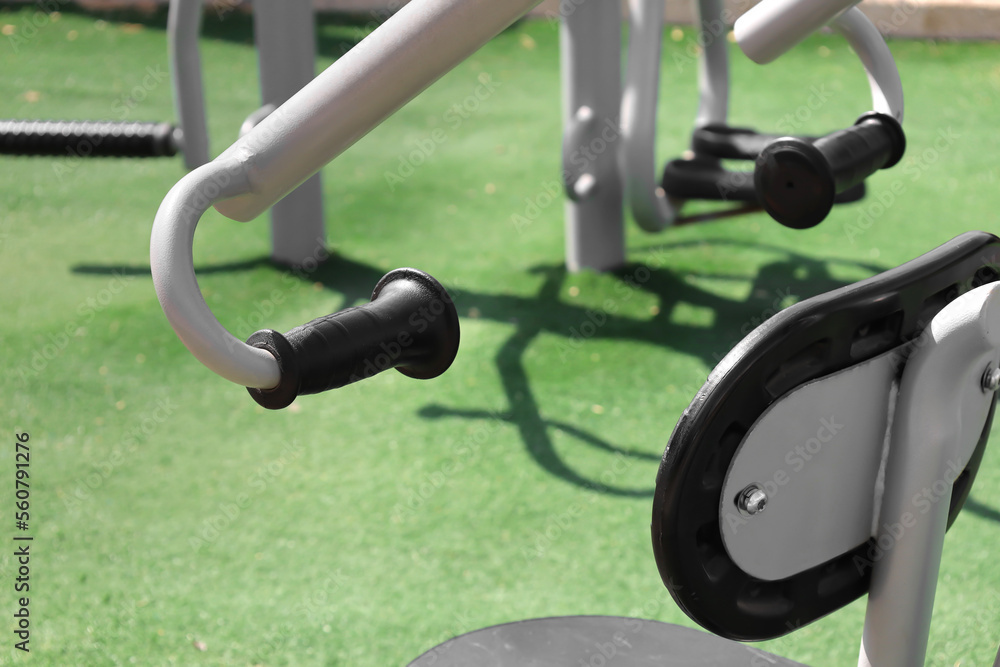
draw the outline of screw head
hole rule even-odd
[[[741,514],[748,517],[761,513],[765,509],[768,499],[766,493],[756,484],[750,484],[739,493],[736,499],[736,506]]]
[[[982,382],[981,382],[983,390],[988,393],[995,392],[1000,388],[1000,369],[995,369],[992,363],[989,363],[986,368],[982,377]]]

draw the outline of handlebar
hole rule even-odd
[[[788,137],[772,142],[760,153],[754,175],[755,186],[766,211],[780,223],[792,228],[803,229],[814,226],[823,220],[832,208],[836,195],[861,182],[877,170],[892,167],[902,158],[906,143],[902,127],[896,119],[885,114],[872,112],[862,116],[852,127],[834,132],[811,142],[797,138]]]
[[[201,296],[193,266],[193,235],[202,215],[213,205],[225,216],[243,221],[254,218],[381,122],[381,121],[537,4],[539,0],[416,0],[408,4],[214,160],[190,172],[171,189],[158,210],[150,239],[151,270],[157,297],[174,331],[196,358],[222,377],[247,387],[272,390],[283,384],[286,372],[272,353],[237,339],[219,323]],[[355,317],[339,315],[322,324],[311,323],[305,328],[326,332],[348,321],[357,329]],[[424,360],[398,359],[402,372],[424,373]],[[352,341],[342,359],[357,359],[359,341]],[[384,336],[391,327],[378,325],[371,331]],[[306,387],[320,386],[325,380],[309,378]],[[313,342],[301,343],[312,356]]]
[[[457,311],[446,290],[430,275],[412,268],[402,268],[386,274],[375,287],[370,303],[331,314],[295,328],[283,335],[273,330],[258,331],[247,340],[248,345],[268,351],[278,362],[280,381],[273,389],[248,388],[250,395],[261,405],[270,409],[286,408],[299,395],[312,394],[339,388],[391,368],[415,379],[430,379],[444,373],[457,355],[460,337]]]
[[[0,120],[0,154],[95,157],[168,157],[176,154],[181,140],[180,132],[168,123],[147,122],[24,120]]]

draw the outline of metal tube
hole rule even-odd
[[[170,0],[168,14],[167,33],[174,104],[182,132],[182,149],[185,166],[190,170],[209,162],[209,145],[203,89],[200,53],[198,41],[202,20],[203,4],[201,0]]]
[[[625,197],[633,216],[640,227],[651,232],[659,231],[673,224],[677,215],[677,208],[667,197],[659,183],[660,166],[656,160],[656,128],[660,91],[660,68],[663,27],[663,0],[629,0],[629,40],[625,84],[622,96],[621,111],[622,142],[621,159]],[[717,0],[703,0],[710,3]]]
[[[217,211],[240,222],[255,218],[457,64],[477,50],[491,38],[537,4],[541,0],[415,0],[403,8],[270,115],[253,130],[230,147],[223,155],[239,159],[249,174],[252,192],[216,204]]]
[[[847,9],[857,4],[860,0],[763,0],[739,18],[734,27],[736,40],[743,51],[750,59],[760,64],[771,62]]]
[[[565,207],[565,254],[569,271],[585,269],[604,271],[624,265],[623,185],[618,161],[621,143],[621,9],[619,3],[602,0],[568,4],[569,9],[562,18],[560,37],[560,54],[564,126],[563,155],[563,174],[578,174]]]
[[[698,73],[699,93],[699,106],[694,126],[699,127],[712,123],[723,123],[727,122],[728,108],[729,78],[727,34],[728,28],[722,19],[724,7],[722,0],[699,0],[696,5],[696,16],[697,26],[702,36],[703,51],[699,59]]]
[[[311,81],[315,75],[315,23],[312,2],[308,0],[254,0],[254,26],[260,71],[262,106],[275,108],[280,106]],[[286,265],[299,266],[321,255],[325,245],[321,175],[317,173],[271,207],[271,225],[272,259]]]
[[[247,191],[246,173],[237,161],[217,159],[185,175],[170,191],[161,204],[153,224],[150,246],[151,269],[154,286],[161,306],[175,332],[192,354],[210,369],[228,380],[250,387],[273,388],[280,381],[280,372],[275,358],[264,350],[252,347],[234,337],[220,324],[206,304],[198,286],[193,265],[193,237],[200,218],[216,199]]]
[[[993,401],[993,393],[982,388],[986,367],[996,368],[1000,353],[1000,283],[990,283],[968,292],[944,308],[917,339],[902,373],[885,472],[885,483],[875,543],[870,547],[867,560],[855,562],[860,567],[872,567],[872,577],[858,667],[916,667],[924,661],[953,483],[971,458]]]
[[[834,19],[832,27],[847,40],[861,61],[868,76],[873,102],[873,110],[892,116],[902,124],[904,107],[904,98],[901,80],[895,61],[882,35],[869,19],[855,6]]]

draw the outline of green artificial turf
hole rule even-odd
[[[820,226],[805,232],[786,229],[760,214],[646,234],[628,226],[628,266],[618,274],[565,273],[561,197],[546,199],[560,169],[558,30],[543,20],[512,27],[344,154],[322,176],[331,259],[317,270],[291,273],[269,263],[268,221],[238,223],[208,213],[196,236],[195,259],[206,300],[223,323],[241,337],[263,327],[283,330],[367,298],[379,276],[398,265],[422,267],[453,289],[462,318],[462,349],[453,367],[439,379],[419,384],[394,372],[269,413],[197,362],[173,334],[157,304],[148,269],[149,226],[164,194],[185,172],[179,159],[105,161],[5,158],[0,162],[0,391],[2,523],[0,665],[401,665],[454,634],[515,619],[564,614],[635,615],[691,625],[662,586],[651,554],[649,528],[653,476],[672,427],[716,361],[751,328],[778,308],[906,261],[969,229],[998,230],[1000,45],[893,41],[907,96],[908,153],[900,166],[872,177],[868,200],[838,209]],[[0,117],[172,119],[169,82],[146,77],[167,68],[163,15],[87,15],[66,4],[32,33],[35,6],[0,8],[0,21],[25,41],[0,34]],[[1000,634],[1000,457],[988,449],[970,504],[947,537],[927,664],[989,665]],[[732,57],[732,122],[768,129],[794,121],[796,132],[823,132],[844,126],[870,106],[864,73],[840,38],[820,34],[767,68]],[[250,20],[236,12],[207,18],[202,46],[213,152],[224,150],[259,97]],[[31,433],[31,654],[14,650],[14,434]],[[665,42],[658,148],[661,161],[684,150],[697,103],[692,31]],[[855,664],[864,612],[863,600],[764,648],[816,666]],[[321,67],[359,39],[365,28],[321,19]],[[401,184],[386,178],[438,129],[446,137]],[[448,110],[475,95],[484,74],[497,84],[475,111],[457,123]],[[610,298],[616,310],[590,337],[581,333]]]

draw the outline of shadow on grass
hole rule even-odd
[[[556,430],[570,436],[583,445],[633,459],[656,461],[659,456],[608,441],[573,424],[544,415],[524,364],[529,347],[544,333],[562,338],[558,354],[566,364],[583,350],[588,339],[642,343],[663,347],[698,359],[711,369],[740,340],[758,324],[792,302],[841,287],[846,283],[830,276],[829,263],[780,248],[766,248],[752,243],[745,246],[777,252],[781,258],[764,266],[753,276],[699,273],[697,277],[750,282],[749,295],[743,300],[724,298],[693,285],[686,276],[667,267],[633,263],[614,273],[616,298],[605,300],[603,308],[595,309],[568,302],[561,295],[569,275],[563,265],[543,266],[532,269],[542,282],[533,296],[452,290],[460,314],[478,311],[477,317],[512,326],[512,331],[494,359],[509,408],[498,417],[516,426],[526,450],[539,466],[560,480],[605,494],[629,497],[652,495],[652,488],[629,488],[602,483],[578,473],[559,455],[552,437]],[[367,301],[383,270],[339,255],[310,271],[291,271],[301,281],[317,283],[343,296],[345,306]],[[429,404],[419,414],[428,419],[493,419],[497,413]],[[621,314],[618,307],[641,292],[655,296],[659,304],[653,317],[641,319]],[[275,266],[268,257],[196,268],[197,274],[240,272]],[[674,308],[682,304],[712,311],[713,323],[709,328],[674,322]],[[73,268],[75,274],[120,274],[149,276],[149,267],[117,267],[82,265]],[[712,241],[723,254],[745,244]],[[869,264],[852,264],[874,273],[884,268]],[[657,247],[676,251],[690,244],[677,243]],[[693,396],[698,387],[687,387],[682,390]]]
[[[963,506],[963,511],[969,512],[981,518],[994,522],[1000,523],[1000,511],[986,505],[969,496],[966,500]]]

